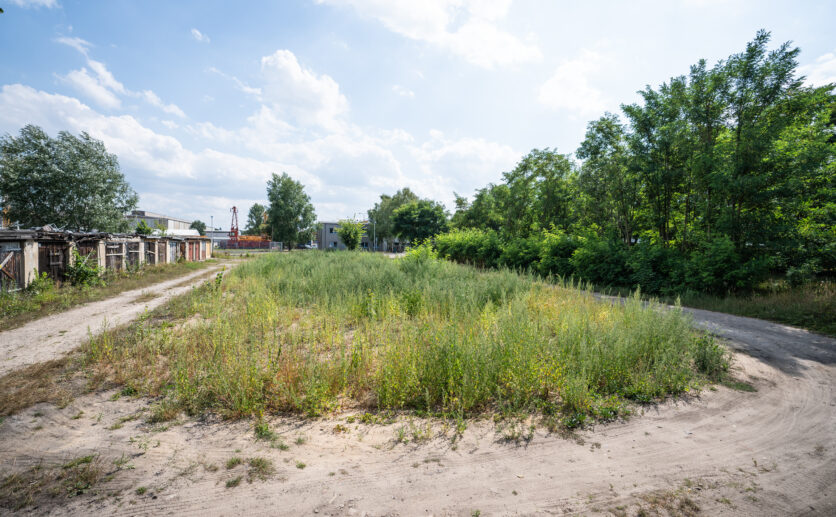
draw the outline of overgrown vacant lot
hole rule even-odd
[[[127,329],[105,332],[87,345],[87,361],[103,375],[139,393],[164,396],[156,417],[169,418],[183,408],[193,414],[208,410],[232,417],[275,411],[303,412],[312,415],[347,408],[408,409],[460,417],[483,411],[522,411],[554,415],[571,428],[591,417],[609,419],[625,411],[625,401],[646,401],[687,391],[728,369],[728,353],[709,338],[695,334],[683,313],[647,307],[635,299],[616,305],[597,302],[589,292],[548,283],[508,271],[485,272],[435,259],[427,248],[420,248],[398,260],[372,254],[315,252],[270,254],[241,265],[220,281],[210,282]]]

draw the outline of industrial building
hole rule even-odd
[[[152,212],[141,210],[133,210],[131,213],[125,216],[133,228],[142,221],[151,228],[156,228],[161,227],[167,231],[165,232],[181,230],[189,230],[192,222],[186,220]]]

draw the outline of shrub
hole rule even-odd
[[[727,350],[715,342],[711,336],[704,336],[695,341],[693,354],[696,368],[710,378],[718,381],[728,371],[730,364],[730,355]]]
[[[27,287],[27,291],[35,295],[46,293],[55,290],[55,282],[50,278],[46,272],[41,272]]]
[[[746,262],[742,261],[729,237],[720,235],[705,243],[691,255],[686,266],[686,276],[684,285],[696,291],[712,292],[721,294],[731,291],[750,289],[766,276],[768,272],[769,260],[764,257],[752,259]]]
[[[810,260],[797,267],[791,267],[787,269],[786,276],[787,282],[793,287],[798,287],[812,281],[820,269],[817,260]]]
[[[627,262],[627,248],[623,242],[611,239],[604,239],[591,236],[580,238],[580,246],[573,252],[569,261],[577,276],[584,280],[597,284],[606,285],[624,285],[630,280],[630,272]]]
[[[430,242],[426,241],[407,250],[404,256],[399,261],[400,268],[406,273],[422,277],[429,273],[438,259],[438,254],[434,249]],[[370,287],[367,292],[372,292]]]
[[[497,234],[491,230],[486,231],[475,229],[459,229],[436,236],[435,244],[440,256],[461,263],[471,264],[483,267],[495,267],[502,252],[502,243]]]
[[[502,251],[499,260],[500,265],[516,270],[523,271],[536,268],[540,258],[540,253],[542,237],[538,235],[533,235],[526,238],[514,238],[509,240]]]
[[[628,265],[631,271],[631,287],[639,286],[644,293],[668,293],[681,285],[684,274],[684,262],[680,251],[651,242],[639,242],[630,249],[628,260]]]
[[[65,273],[67,280],[74,286],[92,286],[100,284],[103,271],[94,260],[92,254],[85,256],[81,256],[77,250],[73,249],[73,260],[71,264],[67,266]]]
[[[550,232],[545,232],[540,245],[539,254],[539,261],[538,268],[541,275],[546,276],[554,276],[567,277],[572,276],[575,272],[573,265],[570,263],[570,259],[579,245],[578,239],[561,232],[552,233]]]

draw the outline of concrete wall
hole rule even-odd
[[[323,222],[320,224],[320,228],[317,232],[316,237],[317,244],[319,248],[324,250],[331,249],[335,249],[344,250],[346,247],[340,238],[336,228],[339,228],[339,223]]]

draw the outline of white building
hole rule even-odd
[[[146,225],[153,229],[159,225],[163,227],[167,232],[171,230],[188,230],[192,222],[186,220],[160,214],[141,210],[135,210],[125,217],[131,222],[132,230],[141,220],[145,221]]]

